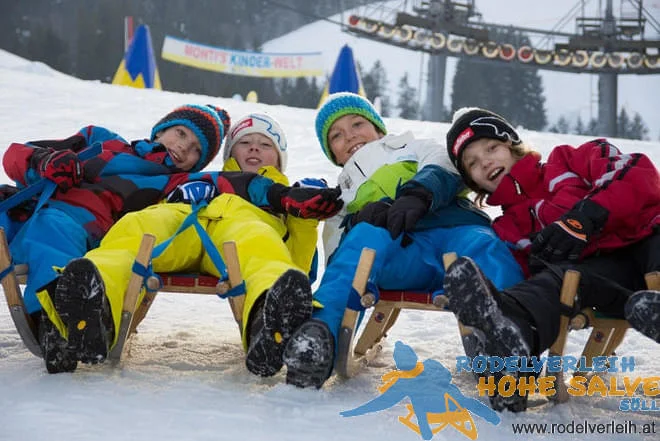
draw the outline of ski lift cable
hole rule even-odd
[[[656,32],[660,33],[660,22],[654,18],[649,11],[644,7],[641,0],[628,0],[628,2],[641,9],[647,19],[653,28]]]
[[[573,5],[573,6],[564,16],[560,18],[558,22],[552,27],[550,31],[553,32],[557,31],[561,29],[568,24],[569,20],[574,19],[579,11],[582,5],[583,1],[579,1]],[[542,46],[546,41],[550,44],[551,36],[547,35],[541,39],[538,46]],[[587,4],[591,1],[587,0]]]

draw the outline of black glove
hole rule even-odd
[[[37,201],[34,199],[27,200],[13,207],[7,211],[9,217],[13,220],[22,222],[27,220],[33,213],[36,207]],[[0,185],[0,201],[3,201],[11,197],[20,191],[17,187],[5,184]]]
[[[350,222],[351,228],[360,223],[365,222],[378,227],[387,228],[387,223],[388,211],[392,205],[391,199],[388,201],[382,200],[375,202],[371,202],[363,206],[363,208],[357,212],[353,214]]]
[[[61,191],[65,192],[71,188],[79,185],[83,178],[83,168],[76,154],[70,150],[61,150],[57,151],[50,149],[36,150],[30,159],[31,165],[44,178],[50,179],[57,184]]]
[[[387,227],[392,238],[395,239],[404,232],[411,232],[414,228],[417,222],[428,213],[432,199],[432,194],[420,185],[403,191],[394,201],[388,212],[387,219]]]
[[[344,202],[340,199],[341,191],[339,187],[331,188],[289,187],[275,183],[271,187],[268,191],[267,198],[272,208],[278,213],[287,213],[300,218],[312,218],[322,220],[333,216],[338,213]]]
[[[206,181],[191,181],[179,185],[172,191],[168,195],[166,199],[169,202],[198,203],[202,201],[209,201],[218,195],[215,185]]]
[[[566,260],[577,261],[594,233],[600,231],[607,221],[609,210],[588,199],[579,202],[558,220],[541,230],[532,243],[531,254],[535,257],[550,263],[555,263]]]

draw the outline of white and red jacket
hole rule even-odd
[[[565,145],[555,147],[544,164],[540,162],[540,155],[533,151],[518,161],[487,200],[489,205],[502,207],[503,214],[494,221],[493,226],[499,237],[513,246],[514,254],[525,270],[534,234],[558,219],[582,199],[588,199],[600,205],[609,211],[609,217],[603,229],[591,239],[583,253],[583,257],[600,250],[613,250],[638,241],[652,234],[654,227],[660,224],[660,174],[649,158],[641,153],[624,154],[604,139],[597,139],[576,147]]]

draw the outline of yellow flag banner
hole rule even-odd
[[[308,53],[269,53],[241,51],[218,47],[214,47],[184,40],[166,35],[161,52],[162,59],[202,69],[236,75],[258,77],[297,77],[320,76],[324,75],[322,53],[318,52]]]

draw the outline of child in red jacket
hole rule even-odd
[[[576,147],[562,145],[554,148],[545,163],[540,162],[540,155],[526,147],[513,127],[501,116],[478,107],[457,110],[446,139],[450,157],[468,185],[476,192],[478,201],[501,207],[504,213],[492,223],[496,233],[511,246],[515,256],[532,277],[498,293],[471,259],[461,257],[448,269],[444,282],[450,308],[462,323],[474,329],[473,348],[466,348],[466,353],[502,356],[537,355],[548,349],[558,336],[561,311],[559,296],[564,272],[573,268],[581,273],[576,308],[593,307],[606,314],[627,319],[633,328],[660,343],[660,292],[645,289],[644,273],[660,270],[660,174],[648,157],[642,154],[624,154],[604,139],[597,139]],[[526,398],[515,395],[511,398],[491,397],[491,403],[495,408],[519,411],[526,408]]]

